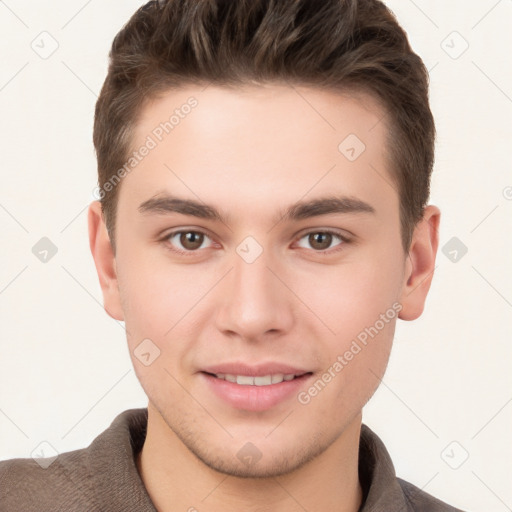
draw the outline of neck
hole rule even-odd
[[[291,473],[265,478],[241,478],[221,473],[207,466],[190,451],[168,426],[158,412],[150,403],[148,407],[148,424],[145,442],[136,459],[137,467],[149,495],[159,512],[169,512],[177,510],[192,512],[207,510],[213,512],[236,512],[240,510],[251,512],[271,510],[277,512],[295,512],[301,510],[315,511],[334,510],[341,512],[358,512],[363,496],[358,476],[358,456],[361,421],[361,413],[356,417],[323,453]]]

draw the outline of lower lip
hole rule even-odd
[[[235,408],[251,411],[265,411],[288,399],[293,395],[297,395],[300,389],[304,387],[305,382],[313,375],[309,373],[293,379],[289,381],[283,381],[279,383],[262,386],[252,385],[242,385],[224,380],[202,371],[201,373],[212,390],[216,395]]]

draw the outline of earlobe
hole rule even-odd
[[[88,212],[89,245],[94,261],[103,295],[104,303],[104,307],[109,316],[117,320],[124,321],[124,315],[122,310],[117,276],[116,263],[115,257],[112,248],[99,201],[95,201],[90,204]]]
[[[407,259],[401,298],[402,309],[398,317],[404,320],[414,320],[422,314],[428,292],[430,288],[435,267],[436,254],[438,249],[439,235],[440,211],[436,206],[430,205],[425,208],[422,220],[416,225]]]

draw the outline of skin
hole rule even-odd
[[[139,147],[154,128],[192,95],[199,103],[120,184],[114,257],[98,201],[89,207],[90,244],[103,293],[106,312],[115,319],[125,321],[129,348],[136,374],[149,400],[147,437],[136,464],[157,510],[258,511],[358,511],[362,497],[357,468],[362,409],[375,391],[388,363],[396,321],[394,317],[308,404],[300,404],[295,395],[265,411],[255,412],[234,408],[212,393],[199,370],[208,365],[234,361],[287,363],[314,372],[305,390],[343,354],[361,331],[372,325],[395,303],[401,304],[400,318],[411,321],[421,315],[434,271],[440,210],[430,205],[416,227],[408,254],[401,245],[398,197],[385,153],[387,129],[380,106],[371,96],[334,93],[314,88],[270,84],[233,89],[191,86],[171,91],[146,106],[138,123],[133,146]],[[372,206],[374,212],[333,213],[300,220],[278,220],[289,204],[334,194],[356,198]],[[138,205],[163,192],[213,205],[229,219],[228,223],[175,213],[140,213]],[[337,148],[351,132],[365,143],[366,150],[352,163]],[[235,250],[247,236],[252,236],[264,251],[249,265]],[[160,349],[160,356],[146,367],[133,352],[148,337]],[[179,236],[163,239],[177,229],[207,232],[199,249]],[[249,441],[263,456],[251,466],[242,463],[236,454]],[[331,228],[349,239],[345,242],[335,236],[323,246],[306,235]],[[172,251],[172,247],[193,253],[185,256]]]

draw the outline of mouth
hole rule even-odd
[[[275,384],[279,384],[285,381],[290,381],[302,378],[311,375],[313,372],[306,372],[298,374],[288,374],[278,373],[265,375],[261,376],[239,375],[219,373],[202,372],[216,378],[241,385],[250,386],[267,386]]]
[[[312,378],[314,372],[288,373],[271,373],[264,375],[253,375],[218,373],[203,371],[199,373],[203,378],[208,392],[213,394],[222,404],[227,405],[234,409],[256,412],[268,411],[282,404],[290,404],[292,400],[296,400],[297,395],[301,390],[309,385],[308,381]]]

